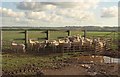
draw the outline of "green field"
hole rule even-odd
[[[14,41],[18,43],[24,43],[25,40],[24,39],[25,37],[24,30],[19,30],[17,31],[2,31],[3,46],[3,48],[9,46],[12,41]],[[111,38],[115,40],[119,39],[118,38],[118,33],[110,32],[95,32],[87,31],[86,36],[86,37],[91,38],[96,37]],[[46,35],[45,31],[28,31],[28,37],[29,39],[33,39],[41,41],[45,40],[46,36]],[[50,40],[56,39],[63,38],[69,34],[65,31],[51,31],[49,32],[50,38]],[[71,31],[71,35],[81,34],[79,35],[83,36],[84,34],[84,32],[82,31]]]
[[[11,40],[18,41],[22,41],[20,40],[24,39],[25,35],[24,37],[24,33],[21,33],[25,31],[3,31],[2,33],[2,37],[4,41],[13,41]],[[28,38],[35,39],[41,40],[39,41],[46,40],[43,38],[46,38],[46,33],[43,32],[45,31],[29,31],[28,34]],[[107,36],[105,37],[110,37],[114,38],[114,33],[108,32],[92,32],[88,31],[87,33],[87,37],[100,37],[100,36],[102,37]],[[59,37],[63,37],[67,36],[67,32],[63,31],[50,31],[50,39],[58,39]],[[80,31],[71,31],[71,35],[75,35],[78,34],[83,35],[84,33]],[[119,37],[118,36],[117,32],[116,34],[115,32],[115,38]]]

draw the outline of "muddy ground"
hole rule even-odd
[[[17,75],[32,75],[30,74],[35,75],[41,76],[48,75],[63,75],[61,76],[66,75],[81,75],[83,77],[83,76],[87,77],[90,76],[94,76],[98,77],[99,75],[101,76],[102,74],[102,77],[111,77],[115,76],[116,77],[120,77],[120,64],[116,63],[83,63],[77,59],[73,58],[69,58],[69,59],[64,60],[53,63],[53,64],[57,65],[56,66],[45,68],[38,67],[34,64],[27,64],[22,68],[18,70],[12,71],[4,71],[3,69],[3,77],[9,76],[12,75],[12,76]],[[30,72],[29,73],[29,74],[26,73]]]
[[[89,63],[85,64],[87,63],[83,64],[78,61],[77,61],[73,60],[75,61],[70,60],[63,62],[63,65],[65,63],[69,65],[64,67],[52,69],[43,69],[42,72],[46,75],[85,75],[83,76],[87,75],[94,76],[100,75],[104,75],[108,76],[108,77],[112,75],[113,77],[113,75],[116,76],[120,76],[120,64],[110,63],[99,63],[101,64],[97,63]]]
[[[101,54],[102,53],[94,54],[92,53],[94,52],[80,52],[82,53],[72,55],[72,57],[67,59],[64,59],[60,61],[54,61],[51,63],[52,67],[39,67],[34,64],[35,63],[29,64],[24,65],[22,68],[21,68],[11,71],[4,70],[4,67],[2,71],[3,77],[4,77],[12,75],[12,76],[17,75],[36,75],[40,76],[43,75],[41,76],[48,75],[81,75],[83,77],[83,76],[87,77],[90,76],[94,76],[99,77],[97,76],[104,77],[111,77],[115,76],[116,77],[120,77],[120,64],[118,63],[85,63],[81,62],[81,60],[73,58],[74,57],[84,55],[100,55],[104,56],[117,57],[117,58],[120,57],[120,51],[119,53],[111,51],[107,52],[105,52]]]

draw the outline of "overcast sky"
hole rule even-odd
[[[2,25],[5,26],[5,25],[10,26],[39,26],[43,27],[62,26],[118,26],[118,1],[120,0],[68,0],[70,1],[66,0],[67,1],[63,0],[49,0],[49,2],[46,0],[36,0],[38,1],[32,0],[25,0],[27,1],[19,0],[1,0],[0,7],[0,20]]]

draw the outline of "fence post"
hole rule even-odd
[[[0,29],[0,54],[2,55],[2,29]],[[0,58],[1,59],[0,61],[2,64],[2,57],[1,55]],[[0,68],[2,68],[2,65],[0,65]],[[0,69],[1,72],[2,70],[3,69]],[[0,74],[1,76],[2,74],[0,72]]]
[[[25,46],[27,50],[28,38],[28,32],[29,31],[25,30]]]
[[[114,32],[114,36],[113,40],[115,43],[116,31],[114,31]]]
[[[46,40],[49,40],[50,38],[50,34],[49,30],[47,30],[46,35],[47,36]]]
[[[86,31],[88,30],[84,30],[84,40],[86,37]]]
[[[2,51],[2,40],[1,42],[2,38],[2,29],[0,29],[0,54]]]
[[[72,35],[71,34],[71,31],[70,30],[66,31],[68,32],[68,36]]]

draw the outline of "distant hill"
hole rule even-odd
[[[104,27],[92,26],[85,26],[84,29],[91,31],[118,31],[118,27]]]
[[[83,26],[85,27],[77,26],[67,26],[65,27],[2,27],[3,31],[5,29],[34,29],[38,30],[36,29],[40,30],[38,29],[45,30],[84,30],[84,29],[88,31],[116,31],[120,30],[120,27],[106,27],[92,26]]]

